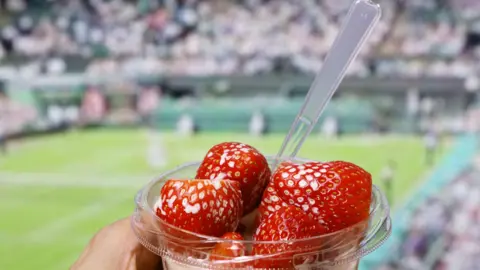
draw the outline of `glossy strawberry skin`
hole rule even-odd
[[[281,199],[278,195],[274,185],[273,178],[271,182],[270,180],[265,189],[258,209],[258,213],[255,224],[257,228],[263,218],[268,216],[277,210],[282,206],[287,206],[288,204]],[[284,161],[277,166],[277,170],[275,172],[281,169],[286,166],[294,166],[295,163],[288,161]]]
[[[234,231],[238,226],[241,216],[243,206],[239,184],[235,181],[185,180],[168,180],[161,189],[160,197],[155,207],[155,211],[158,217],[167,223],[181,229],[200,234],[219,237],[227,232]]]
[[[321,240],[317,239],[310,239],[310,238],[327,233],[327,229],[316,220],[307,215],[303,210],[294,206],[283,206],[264,219],[255,232],[254,237],[254,241],[275,241],[296,240],[308,238],[309,240],[289,242],[276,244],[271,243],[265,244],[254,244],[252,251],[253,255],[265,255],[283,253],[276,256],[264,259],[260,259],[255,262],[255,267],[260,268],[283,268],[293,266],[293,255],[311,251],[321,246]],[[294,263],[305,263],[303,261]]]
[[[230,258],[238,257],[246,255],[246,248],[243,243],[235,242],[224,242],[220,243],[217,243],[213,249],[211,253],[210,260],[227,260]],[[229,232],[225,234],[220,238],[227,240],[238,240],[236,241],[244,240],[243,236],[239,233],[235,232]]]
[[[278,210],[283,206],[288,206],[288,204],[281,199],[278,195],[276,190],[275,189],[273,181],[271,181],[267,186],[264,192],[260,205],[258,209],[258,214],[257,218],[255,222],[256,226],[257,226],[261,223],[263,219]]]
[[[358,223],[368,218],[370,206],[372,189],[372,179],[369,173],[353,163],[341,161],[333,161],[331,162],[309,162],[302,164],[292,164],[281,167],[273,174],[272,179],[263,196],[260,208],[260,219],[273,212],[277,204],[285,204],[297,206],[326,226],[331,233]]]
[[[254,210],[259,204],[263,191],[271,176],[271,172],[266,158],[256,149],[246,144],[235,142],[225,142],[214,146],[208,151],[197,171],[196,179],[214,179],[218,177],[222,177],[239,183],[243,198],[244,210],[243,214],[247,214]]]

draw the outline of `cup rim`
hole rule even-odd
[[[253,244],[286,244],[299,243],[328,238],[338,236],[349,232],[359,228],[366,227],[364,238],[368,238],[370,225],[374,225],[377,227],[384,223],[389,216],[389,206],[385,196],[376,185],[372,184],[372,197],[370,210],[368,218],[351,225],[349,227],[333,232],[316,236],[305,238],[289,240],[267,241],[245,240],[230,240],[219,237],[211,236],[192,232],[178,227],[168,223],[157,216],[153,208],[148,202],[148,195],[153,186],[162,181],[166,181],[165,177],[183,169],[194,166],[198,167],[202,162],[187,162],[163,173],[149,182],[149,183],[139,190],[135,198],[135,202],[138,208],[140,208],[153,216],[155,221],[177,232],[195,237],[191,240],[177,238],[179,240],[186,244],[189,243],[234,243],[250,245]],[[375,224],[371,224],[371,220],[378,211],[380,207],[384,208],[382,212],[385,212]],[[301,162],[309,162],[310,160],[299,158],[295,158],[294,161]],[[270,161],[276,157],[266,156],[267,160]],[[176,238],[175,236],[169,234],[167,238]],[[195,180],[193,179],[187,178],[184,180]]]

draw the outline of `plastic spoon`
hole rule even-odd
[[[323,66],[315,78],[308,92],[303,105],[292,125],[277,155],[274,168],[277,166],[280,158],[292,159],[296,156],[305,140],[312,130],[320,117],[322,112],[338,87],[344,76],[349,65],[356,56],[375,25],[378,21],[381,13],[379,5],[369,0],[356,0],[351,6],[341,30],[333,43],[331,48],[325,59]]]

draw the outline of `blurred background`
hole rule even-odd
[[[252,144],[266,154],[275,154],[301,105],[315,72],[319,70],[352,0],[0,0],[0,269],[67,269],[99,228],[132,213],[136,191],[160,173],[181,163],[200,159],[213,144],[224,141],[240,141]],[[437,269],[474,270],[480,267],[480,164],[477,145],[480,122],[480,0],[380,0],[383,16],[344,80],[303,149],[300,156],[320,160],[342,159],[354,162],[371,172],[377,185],[384,190],[391,204],[394,227],[392,235],[385,245],[362,260],[361,269]]]

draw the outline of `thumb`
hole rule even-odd
[[[92,239],[82,254],[77,261],[71,268],[71,270],[88,270],[92,269],[117,270],[151,270],[162,269],[160,257],[150,252],[138,242],[130,226],[130,218],[125,218],[114,223],[100,230]]]

